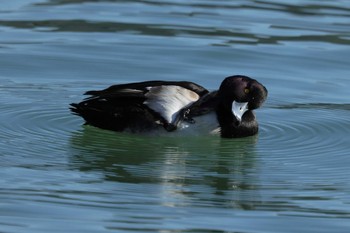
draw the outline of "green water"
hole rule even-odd
[[[0,232],[270,232],[350,232],[350,94],[350,2],[344,0],[322,1],[222,1],[207,0],[175,1],[110,1],[17,0],[1,2],[0,13]],[[171,135],[167,137],[150,137],[110,132],[82,125],[83,121],[69,112],[68,104],[82,100],[85,90],[104,88],[112,84],[150,80],[190,80],[212,90],[217,89],[223,78],[235,74],[249,75],[265,85],[269,91],[268,102],[256,112],[260,126],[259,136],[230,140],[213,136],[183,137]]]

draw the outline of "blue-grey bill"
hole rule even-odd
[[[241,122],[243,114],[248,110],[248,102],[239,102],[233,101],[232,107],[232,111],[235,116],[239,122],[240,120]]]

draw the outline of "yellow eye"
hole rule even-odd
[[[244,91],[247,95],[250,91],[248,88],[245,88]]]

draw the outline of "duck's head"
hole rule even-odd
[[[238,75],[230,76],[224,79],[219,89],[218,93],[222,101],[224,101],[228,106],[232,107],[232,112],[239,122],[241,121],[243,116],[245,112],[259,108],[263,104],[267,97],[268,92],[266,88],[261,84],[257,81],[253,79],[246,76]]]

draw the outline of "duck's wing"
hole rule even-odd
[[[193,104],[188,107],[185,111],[187,112],[186,115],[186,117],[190,118],[203,115],[211,112],[215,111],[218,104],[218,93],[217,91],[213,91],[204,95],[197,101]]]
[[[133,95],[140,96],[136,94],[144,93],[143,94],[148,92],[150,88],[162,86],[178,86],[187,89],[196,93],[200,96],[202,96],[208,93],[208,90],[201,86],[192,82],[182,81],[144,81],[146,82],[141,82],[122,84],[113,85],[105,89],[101,90],[97,90],[87,91],[84,95],[91,95],[93,99],[93,97],[108,97],[128,95]]]
[[[182,81],[181,82],[161,81],[149,81],[145,82],[134,83],[115,85],[111,86],[103,90],[95,91],[89,91],[84,94],[92,95],[79,104],[82,107],[88,107],[97,109],[101,106],[111,106],[109,107],[104,107],[104,111],[114,111],[122,106],[125,108],[133,108],[135,107],[148,108],[158,116],[154,119],[160,119],[165,128],[170,131],[176,129],[176,125],[180,118],[181,110],[188,107],[197,101],[203,96],[209,92],[206,89],[194,83]]]

